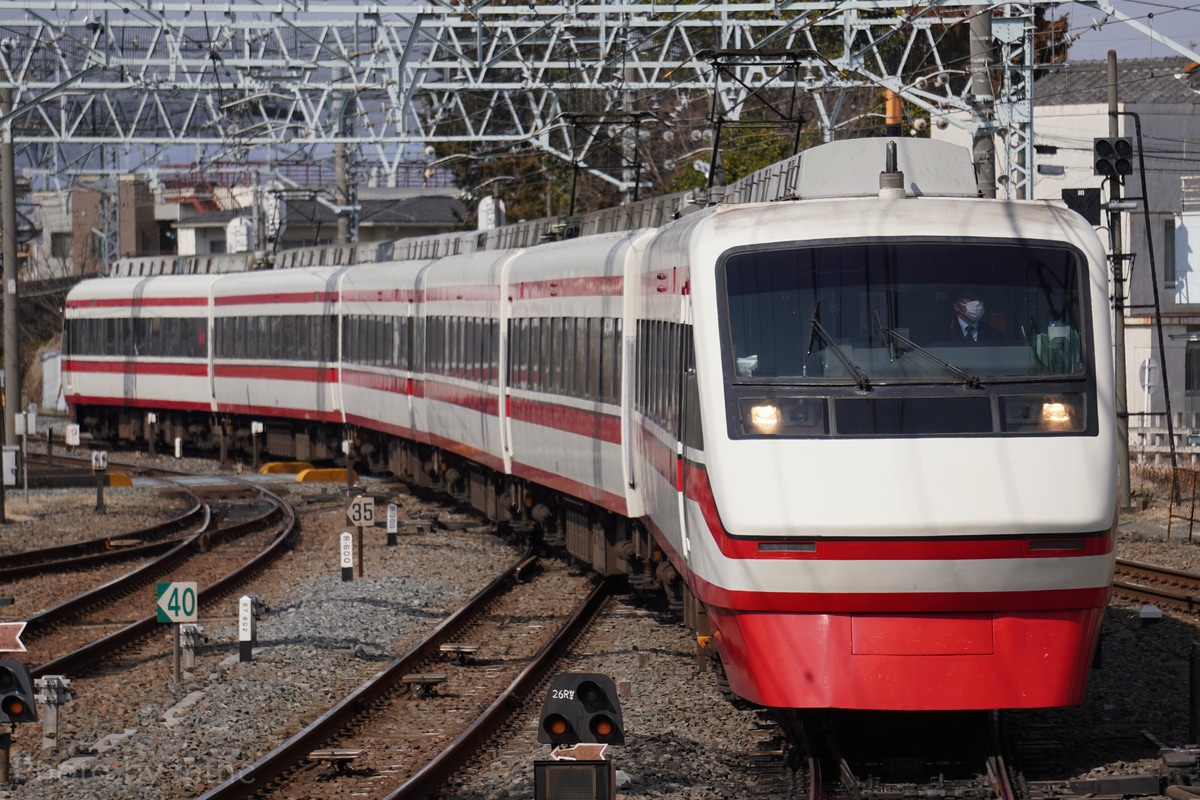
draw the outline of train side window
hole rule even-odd
[[[102,350],[105,355],[115,355],[117,352],[117,333],[116,320],[112,318],[108,318],[103,321],[103,346]]]
[[[493,385],[498,384],[499,379],[501,339],[498,320],[492,320],[490,324],[491,330],[490,372],[489,381]]]
[[[435,351],[438,374],[448,375],[451,363],[449,352],[450,344],[452,337],[452,318],[439,316],[438,325],[435,330],[437,337],[437,346]]]
[[[657,365],[658,322],[654,321],[648,321],[646,327],[646,356],[642,361],[645,371],[645,394],[644,403],[646,416],[653,421],[657,418],[657,409],[655,400],[657,393],[657,379],[656,375]]]
[[[144,356],[154,355],[151,351],[151,346],[149,324],[152,320],[141,318],[135,318],[131,321],[133,334],[133,347],[135,355]]]
[[[475,355],[476,339],[474,329],[474,317],[462,317],[462,345],[463,357],[462,377],[467,380],[472,380],[476,362]]]
[[[392,365],[399,369],[408,369],[407,356],[408,334],[408,318],[401,316],[396,316],[392,319],[395,337],[395,353]]]
[[[575,343],[575,330],[573,318],[562,318],[562,355],[560,360],[562,367],[562,378],[560,393],[567,396],[571,395],[574,384],[574,376],[577,366],[574,361]]]
[[[165,356],[181,353],[183,349],[181,326],[182,320],[178,318],[169,318],[157,320],[160,324],[152,347],[156,355]]]
[[[456,364],[455,376],[459,378],[465,378],[469,367],[469,353],[467,339],[467,318],[461,316],[455,318],[456,336]]]
[[[310,317],[306,316],[299,316],[296,320],[295,332],[297,353],[300,360],[313,360],[310,338],[311,327],[310,322]]]
[[[296,320],[294,315],[288,315],[281,318],[281,333],[282,337],[281,346],[282,351],[281,356],[286,360],[294,360],[296,356],[295,343],[295,326]]]
[[[227,351],[227,357],[231,358],[242,357],[246,357],[246,335],[244,319],[239,317],[227,318],[229,329],[233,335],[233,339]]]
[[[568,337],[571,342],[571,348],[566,355],[566,362],[571,368],[571,384],[565,387],[567,395],[571,397],[583,397],[583,392],[588,384],[588,319],[567,317],[564,324],[569,328]]]
[[[658,389],[655,393],[655,407],[659,409],[654,418],[659,421],[659,425],[666,427],[667,423],[667,404],[671,389],[671,363],[669,357],[671,345],[671,324],[660,320],[658,324],[659,334],[654,355],[654,369],[655,379],[658,383]]]
[[[440,345],[440,330],[441,326],[439,317],[430,317],[426,319],[425,338],[426,370],[434,375],[440,371],[440,360],[438,356],[438,352]]]
[[[490,331],[489,322],[486,318],[476,317],[473,322],[475,334],[475,348],[473,352],[475,361],[475,371],[474,380],[481,384],[486,384],[488,380],[488,355],[490,351]]]
[[[601,372],[602,362],[602,320],[598,318],[591,318],[587,320],[588,332],[588,380],[586,390],[586,398],[597,400],[601,399],[601,393],[602,376]]]
[[[359,319],[358,335],[354,344],[357,348],[359,363],[366,366],[374,363],[377,352],[375,333],[374,318],[370,315],[362,315]]]
[[[614,374],[614,361],[613,354],[615,346],[614,333],[614,318],[603,318],[600,322],[602,326],[601,335],[601,353],[600,358],[601,372],[600,399],[608,404],[614,402],[613,380]]]
[[[260,357],[260,339],[261,335],[260,326],[261,319],[257,317],[246,317],[244,321],[246,336],[244,343],[246,357],[252,359],[256,359]]]
[[[523,389],[530,389],[530,356],[531,352],[530,343],[530,318],[522,318],[519,323],[519,367],[518,386]]]
[[[395,317],[389,316],[382,318],[384,324],[386,345],[385,352],[384,366],[390,367],[394,367],[397,361],[398,344],[397,340],[398,332]]]
[[[540,390],[541,386],[542,366],[541,332],[542,324],[541,318],[531,318],[529,322],[530,352],[529,360],[530,364],[529,387],[534,390]]]
[[[476,383],[481,382],[482,364],[482,341],[481,320],[477,317],[470,317],[467,321],[467,379]]]
[[[394,320],[392,316],[378,316],[380,344],[379,366],[388,367],[394,366],[396,358],[396,334]]]
[[[358,361],[364,365],[372,365],[376,359],[376,336],[374,336],[374,318],[369,315],[363,315],[359,317],[358,344]]]
[[[564,354],[563,345],[563,319],[559,317],[550,318],[550,348],[551,370],[549,386],[549,391],[556,394],[561,393],[563,384],[563,370]]]
[[[213,340],[213,352],[216,357],[223,357],[226,344],[226,332],[224,322],[224,318],[219,318],[214,321],[212,332]]]
[[[613,385],[612,402],[621,404],[623,397],[622,390],[624,375],[623,360],[624,354],[623,333],[622,335],[623,322],[621,318],[615,318],[613,322],[614,332],[612,381]]]

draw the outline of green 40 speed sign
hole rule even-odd
[[[157,621],[161,623],[195,623],[198,619],[197,582],[163,582],[156,585],[156,591]]]

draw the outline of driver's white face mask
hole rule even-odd
[[[962,304],[963,316],[973,323],[979,321],[982,317],[985,311],[983,303],[977,300],[973,300]]]

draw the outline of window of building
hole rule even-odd
[[[50,248],[52,257],[62,259],[70,258],[72,253],[72,234],[69,232],[56,232],[50,234]]]

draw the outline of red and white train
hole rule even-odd
[[[929,141],[899,141],[897,170],[880,139],[829,144],[801,154],[797,171],[776,175],[775,202],[720,203],[650,227],[433,258],[226,274],[92,279],[72,290],[66,308],[64,381],[75,419],[101,438],[179,437],[193,447],[246,446],[251,420],[266,424],[265,450],[283,459],[333,459],[348,434],[371,467],[450,492],[490,514],[540,528],[598,571],[661,585],[681,603],[702,647],[717,651],[732,690],[752,702],[775,707],[915,710],[1029,708],[1080,702],[1112,579],[1116,514],[1113,385],[1105,255],[1090,225],[1057,203],[979,199],[968,153]],[[983,335],[964,341],[954,306],[966,296]]]

